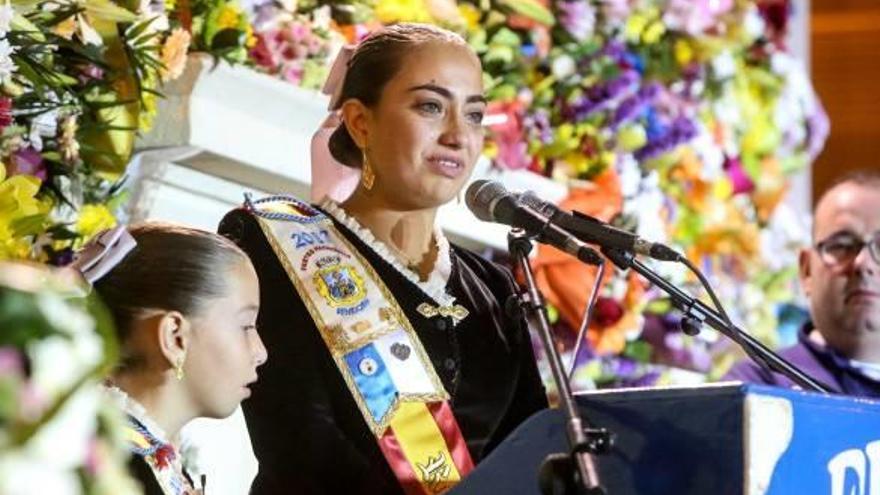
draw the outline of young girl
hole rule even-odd
[[[183,425],[197,417],[222,418],[230,416],[242,400],[250,396],[250,387],[257,379],[257,368],[266,361],[267,354],[255,327],[259,304],[259,286],[254,268],[241,250],[221,236],[190,228],[158,223],[146,223],[126,229],[121,227],[105,233],[83,251],[75,264],[89,280],[114,317],[122,350],[121,362],[108,381],[108,392],[127,414],[134,472],[144,485],[146,494],[176,495],[197,493],[195,484],[184,470],[177,444],[177,435]]]

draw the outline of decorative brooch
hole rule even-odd
[[[431,318],[436,316],[449,317],[453,318],[453,324],[456,325],[469,315],[469,311],[459,304],[443,306],[435,306],[428,303],[422,303],[417,307],[417,311],[426,318]]]

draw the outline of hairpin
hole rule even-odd
[[[341,103],[340,100],[349,63],[356,49],[355,45],[345,45],[340,50],[333,64],[321,92],[330,96],[330,101],[328,107],[330,111],[337,110]]]
[[[79,271],[88,282],[92,284],[105,275],[123,259],[138,244],[124,226],[118,226],[104,231],[95,236],[91,241],[75,254],[74,259],[68,266]]]

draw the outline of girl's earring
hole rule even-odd
[[[175,364],[175,376],[178,381],[181,381],[184,377],[184,373],[183,366],[185,359],[185,354],[184,356],[180,356],[177,360]]]
[[[362,172],[361,179],[363,186],[365,190],[369,191],[373,188],[375,181],[376,177],[373,169],[368,159],[365,148],[362,152]]]

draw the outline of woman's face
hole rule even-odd
[[[267,352],[256,330],[256,322],[259,305],[259,288],[257,276],[250,262],[242,259],[227,270],[224,279],[228,284],[225,296],[210,300],[199,316],[192,319],[192,331],[184,365],[185,383],[193,403],[201,416],[222,418],[230,415],[242,400],[250,396],[249,385],[257,380],[257,367],[264,363],[267,357]]]
[[[480,61],[467,47],[446,43],[428,43],[406,56],[398,73],[384,87],[380,100],[374,108],[366,110],[366,154],[377,176],[373,192],[392,206],[403,210],[436,207],[453,199],[464,186],[483,147],[482,121],[485,109]]]

